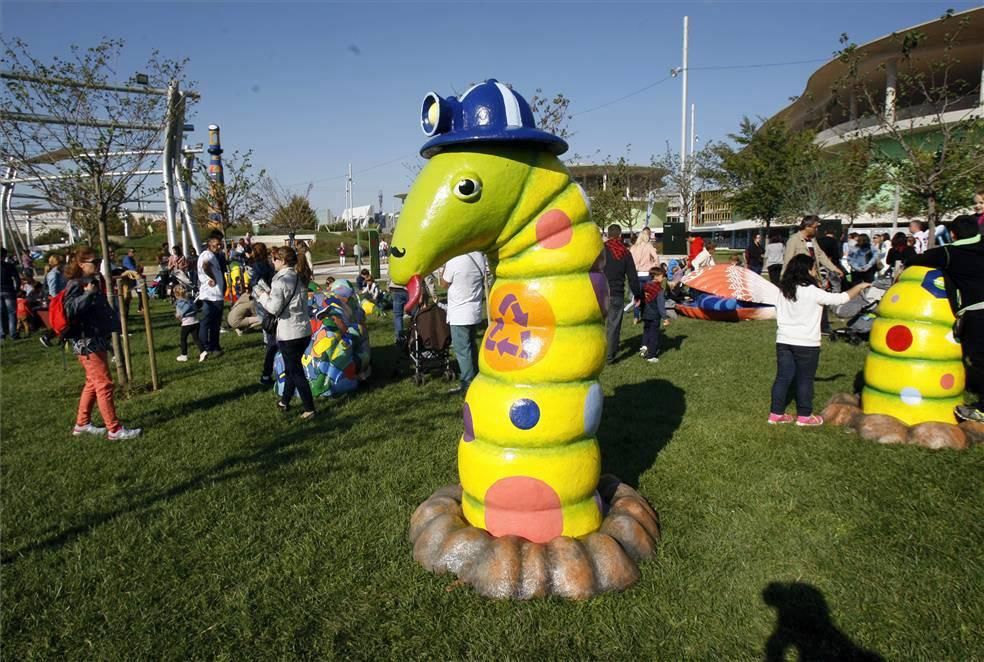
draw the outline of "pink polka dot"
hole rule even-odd
[[[896,352],[902,352],[909,348],[913,341],[912,331],[908,327],[901,325],[894,325],[888,331],[886,337],[886,343],[890,349]]]
[[[571,221],[566,213],[558,209],[552,209],[541,215],[536,224],[536,236],[538,244],[547,249],[558,249],[567,245],[572,240],[573,230]]]
[[[516,535],[534,542],[545,543],[560,535],[563,530],[563,517],[560,498],[550,486],[541,480],[524,476],[516,476],[500,479],[489,488],[485,495],[485,520],[486,528],[493,536]]]
[[[955,378],[953,374],[948,373],[943,375],[940,379],[940,384],[942,388],[948,390],[952,388],[955,384]]]
[[[893,303],[898,303],[900,299],[900,295],[897,294],[892,296],[891,301]]]

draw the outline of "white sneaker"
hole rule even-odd
[[[647,362],[652,363],[657,363],[659,362],[659,358],[657,357],[654,357],[646,359]]]
[[[640,347],[640,352],[639,350],[640,355],[644,357],[647,353],[648,349],[647,346],[644,345]]]
[[[181,362],[186,362],[189,360],[188,359],[187,355],[183,354],[176,356],[176,361]]]
[[[228,333],[228,330],[224,328],[220,328],[219,332],[222,334]]]
[[[80,436],[83,434],[89,434],[99,436],[101,436],[106,433],[106,427],[100,427],[94,426],[91,422],[83,426],[75,425],[72,432],[73,436]]]
[[[242,336],[244,332],[243,331],[243,330],[238,328],[234,331],[236,331],[237,336]]]
[[[208,356],[208,352],[206,351],[202,351],[199,356],[199,361],[200,363],[205,361],[206,360]]]
[[[110,440],[126,440],[135,438],[141,435],[142,429],[138,428],[130,429],[122,426],[117,430],[108,432],[107,437]]]

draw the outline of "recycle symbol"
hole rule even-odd
[[[528,328],[529,324],[529,314],[523,310],[522,305],[514,294],[508,294],[503,299],[498,308],[499,316],[494,319],[495,324],[486,338],[485,347],[486,351],[498,351],[500,356],[507,354],[513,356],[517,356],[522,359],[530,358],[523,347],[533,334]],[[511,312],[512,324],[524,329],[520,334],[520,341],[519,346],[510,341],[510,334],[504,334],[500,339],[496,339],[504,329],[506,325],[506,314]]]

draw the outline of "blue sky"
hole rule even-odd
[[[392,194],[407,190],[410,179],[407,167],[425,139],[419,128],[419,104],[430,89],[444,96],[466,90],[468,83],[494,76],[529,98],[537,88],[569,96],[573,114],[604,104],[666,77],[671,68],[680,65],[682,18],[690,15],[690,99],[697,104],[697,132],[702,139],[721,139],[736,128],[742,115],[771,116],[802,91],[808,77],[822,62],[755,68],[699,69],[737,65],[791,62],[830,58],[843,31],[860,43],[935,18],[949,8],[965,10],[980,2],[564,2],[154,3],[133,1],[126,3],[2,3],[3,34],[23,38],[42,60],[67,52],[67,44],[93,45],[104,36],[127,39],[126,61],[118,63],[122,78],[139,68],[153,47],[172,58],[190,57],[188,73],[203,97],[196,107],[194,142],[207,142],[207,124],[220,124],[225,151],[253,149],[255,163],[289,186],[313,180],[312,204],[339,213],[344,205],[344,173],[349,162],[354,166],[356,204],[374,204],[381,188],[387,212],[398,205]],[[630,160],[642,163],[680,141],[680,79],[672,79],[628,99],[573,118],[571,148],[579,154],[621,155],[631,143]]]

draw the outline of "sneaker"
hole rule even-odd
[[[47,348],[51,348],[53,345],[49,336],[42,334],[39,338],[40,343]]]
[[[205,361],[208,357],[208,352],[206,351],[202,351],[199,356],[199,361],[200,363]]]
[[[108,440],[126,440],[135,438],[141,435],[142,429],[138,428],[130,429],[122,426],[115,431],[110,431],[107,435]]]
[[[242,336],[244,332],[243,331],[243,330],[238,328],[234,330],[236,331],[237,336]]]
[[[823,425],[823,418],[818,415],[813,415],[809,416],[797,416],[796,425],[802,427],[814,427]]]
[[[660,358],[656,357],[649,357],[651,358],[646,358],[647,363],[658,363]]]
[[[270,376],[261,376],[258,383],[264,386],[269,386],[273,385],[273,378]]]
[[[459,384],[459,385],[453,387],[447,390],[448,395],[460,394],[465,390],[463,386]]]
[[[301,414],[300,418],[303,420],[309,420],[314,418],[315,416],[315,411],[311,410],[313,411],[306,411]]]
[[[75,425],[72,432],[73,436],[80,436],[83,434],[89,434],[99,436],[106,434],[106,427],[98,427],[90,423],[83,426]]]
[[[220,334],[224,334],[228,333],[228,330],[224,328],[220,328],[219,332]]]
[[[770,413],[767,421],[770,425],[791,423],[795,420],[793,416],[788,414],[782,414]]]
[[[645,356],[648,352],[648,350],[647,346],[643,345],[642,345],[639,352],[641,356],[645,357]]]
[[[181,362],[187,362],[188,360],[188,356],[184,354],[183,354],[176,356],[176,361]]]
[[[982,411],[979,405],[961,405],[954,408],[954,413],[957,418],[963,421],[970,421],[984,423],[984,411]]]

